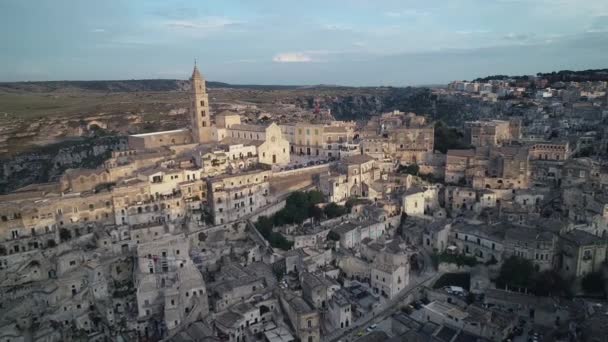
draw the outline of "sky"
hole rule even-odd
[[[233,0],[0,0],[0,81],[147,79],[165,78],[186,79],[190,76],[195,58],[206,80],[243,84],[277,84],[300,85],[327,84],[362,86],[399,86],[443,83],[497,74],[524,75],[568,69],[608,68],[608,0]]]

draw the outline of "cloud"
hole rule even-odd
[[[101,28],[96,28],[94,29],[90,32],[97,33],[105,33],[106,31],[105,29]]]
[[[503,35],[503,39],[513,41],[519,41],[517,42],[525,41],[530,39],[534,36],[533,34],[517,33],[510,33],[504,36]]]
[[[327,24],[322,27],[326,30],[333,31],[349,31],[353,30],[353,28],[349,26],[341,24]]]
[[[273,57],[273,61],[279,63],[306,63],[314,61],[313,57],[309,54],[304,52],[291,52],[287,53],[279,53]]]
[[[231,19],[224,17],[207,17],[200,20],[171,20],[166,22],[165,25],[170,28],[180,30],[186,30],[209,31],[225,29],[226,28],[240,25],[242,22]]]
[[[394,11],[390,11],[383,13],[387,16],[392,18],[411,17],[420,17],[429,16],[430,12],[429,11],[410,9],[406,9],[408,10]]]
[[[174,20],[180,20],[188,18],[192,18],[198,16],[198,10],[196,7],[182,6],[176,6],[172,4],[168,6],[162,6],[161,8],[157,8],[151,11],[151,14],[164,18]]]
[[[608,32],[608,15],[602,14],[596,16],[588,27],[586,31],[589,33],[603,33]]]
[[[483,34],[490,33],[490,31],[488,30],[479,29],[477,30],[459,30],[455,31],[455,33],[463,35]]]

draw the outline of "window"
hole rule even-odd
[[[312,326],[312,321],[309,319],[307,322],[308,329],[309,328],[313,327]],[[310,340],[310,337],[309,338]]]
[[[203,110],[201,110],[201,117],[205,117],[206,115],[205,111]]]
[[[584,251],[583,260],[589,260],[593,257],[592,256],[591,250],[586,250]]]

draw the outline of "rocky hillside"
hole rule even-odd
[[[431,89],[422,87],[416,88],[412,87],[400,88],[388,87],[384,88],[370,88],[363,92],[359,88],[356,95],[345,93],[341,95],[327,96],[320,95],[312,96],[301,96],[296,101],[297,105],[305,109],[312,110],[317,104],[322,108],[330,109],[335,118],[341,120],[365,120],[370,116],[397,110],[427,115],[434,120],[441,120],[452,125],[457,125],[470,111],[470,101],[456,97],[439,97],[433,93]]]
[[[121,137],[102,137],[104,138],[84,139],[64,142],[45,146],[34,152],[23,153],[9,159],[0,159],[0,194],[6,193],[34,183],[44,183],[57,180],[68,168],[96,168],[111,156],[111,151],[126,148],[126,139]]]

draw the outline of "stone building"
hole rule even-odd
[[[319,342],[321,337],[320,334],[320,316],[317,310],[313,309],[308,303],[297,294],[288,290],[284,290],[280,292],[281,304],[295,331],[296,336],[302,341],[309,342]]]
[[[472,304],[463,309],[455,305],[443,302],[433,301],[423,307],[424,315],[427,321],[448,326],[453,328],[460,329],[468,333],[496,342],[503,341],[512,331],[517,324],[517,316],[511,313],[488,309]]]
[[[559,250],[558,263],[560,271],[565,277],[572,278],[580,278],[590,273],[600,271],[603,264],[606,260],[607,244],[606,239],[599,239],[596,236],[584,231],[575,229],[559,236]]]
[[[557,238],[553,233],[530,228],[505,226],[504,252],[506,257],[515,256],[529,260],[541,271],[550,270],[554,267],[555,257],[557,246]]]
[[[448,150],[446,159],[445,176],[445,182],[453,184],[470,184],[475,188],[502,189],[519,189],[528,187],[530,179],[530,172],[528,152],[526,148],[519,146],[496,147],[490,146],[488,147],[482,147],[475,150]]]
[[[191,121],[192,141],[196,143],[207,143],[218,140],[218,139],[212,126],[214,122],[210,111],[208,95],[206,91],[206,81],[201,75],[196,65],[196,63],[190,80],[192,85],[190,102],[191,110],[189,114],[191,117]]]
[[[326,316],[329,324],[333,329],[342,329],[349,328],[353,321],[352,309],[352,305],[349,299],[348,293],[344,290],[338,290],[331,298],[328,302],[327,308],[327,312]]]
[[[352,196],[368,197],[370,193],[370,187],[374,181],[379,180],[381,176],[380,170],[376,167],[376,163],[374,159],[367,155],[364,154],[345,157],[340,160],[336,166],[331,169],[329,174],[321,174],[319,183],[320,189],[328,198],[331,202],[340,202],[345,200]]]
[[[529,156],[529,160],[543,160],[562,161],[568,159],[570,155],[569,144],[568,142],[539,142],[531,145],[528,149]]]
[[[215,224],[221,224],[240,219],[269,203],[269,182],[272,171],[258,170],[254,170],[233,174],[227,174],[212,178],[208,182],[208,202],[213,215]]]
[[[272,310],[263,304],[268,303],[257,304],[255,305],[247,302],[243,302],[234,306],[228,311],[223,312],[216,317],[214,324],[220,338],[226,338],[227,341],[234,342],[240,342],[254,340],[255,335],[263,331],[265,324],[269,322],[272,317]]]
[[[337,225],[331,230],[340,236],[340,246],[344,248],[354,248],[359,246],[364,239],[368,238],[372,240],[376,240],[384,234],[386,228],[383,222],[378,222],[370,220],[363,220],[359,221],[353,220],[348,220]]]
[[[416,187],[412,187],[406,191],[406,192],[403,196],[403,212],[409,216],[416,216],[423,217],[425,214],[425,202],[424,189]]]
[[[204,176],[213,176],[225,173],[233,170],[246,169],[251,167],[258,163],[258,156],[257,147],[255,144],[241,140],[229,138],[225,138],[217,144],[208,144],[197,147],[193,153],[196,165],[202,168]]]
[[[300,276],[301,277],[302,293],[302,298],[308,302],[313,308],[321,310],[327,308],[329,300],[333,297],[334,293],[340,289],[340,284],[336,281],[323,275],[306,272],[302,272]]]
[[[388,258],[380,256],[373,261],[371,268],[371,287],[374,293],[378,294],[390,299],[396,296],[409,282],[409,264],[397,263],[393,262]]]
[[[432,252],[436,252],[441,253],[445,251],[448,246],[449,240],[449,236],[451,229],[451,224],[446,220],[440,220],[429,223],[424,229],[422,238],[423,242],[423,246],[427,251]]]
[[[472,256],[483,262],[494,261],[501,262],[503,257],[504,247],[504,239],[505,231],[501,225],[494,225],[490,226],[461,223],[452,225],[452,241],[464,255]]]
[[[165,324],[169,330],[175,329],[186,323],[194,321],[197,317],[206,315],[209,311],[206,287],[201,274],[189,257],[189,240],[182,236],[166,236],[165,238],[146,243],[138,244],[137,249],[137,270],[135,274],[135,280],[138,314],[139,318],[148,318],[156,314],[163,313]]]
[[[289,142],[284,138],[280,127],[275,123],[263,125],[242,124],[234,118],[231,123],[225,123],[226,136],[232,138],[232,141],[239,141],[256,146],[258,162],[269,165],[284,165],[290,163],[290,149]]]
[[[447,153],[445,171],[445,183],[457,184],[461,182],[465,181],[465,177],[468,169],[471,168],[475,152],[474,150],[448,150]]]
[[[465,122],[465,140],[471,145],[476,147],[495,146],[499,146],[512,142],[510,141],[518,140],[521,136],[521,120],[517,119],[513,119],[508,121],[500,120],[484,120],[469,122]]]
[[[180,144],[185,144],[192,143],[192,135],[189,129],[178,129],[174,130],[146,133],[131,135],[128,138],[129,148],[136,150],[151,150],[166,146],[170,146]]]
[[[391,155],[394,159],[399,160],[401,164],[423,164],[427,159],[427,154],[432,154],[434,147],[434,126],[420,128],[418,127],[414,128],[410,127],[398,128],[390,131],[388,135],[392,146]]]

